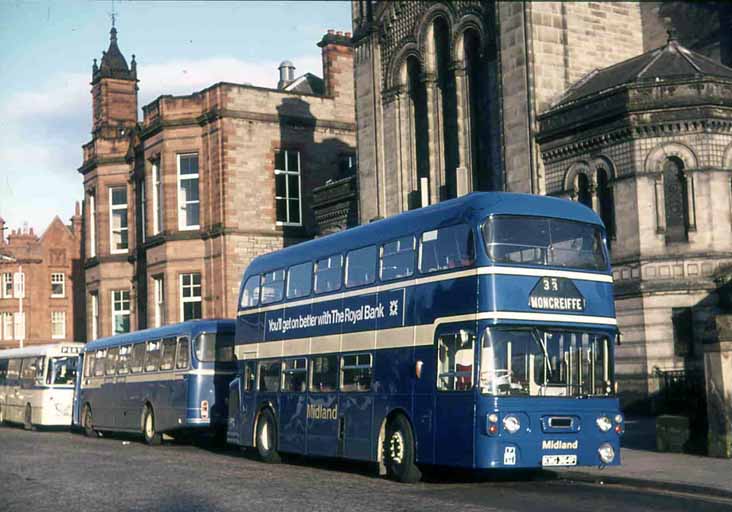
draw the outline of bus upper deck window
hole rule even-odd
[[[305,263],[289,267],[287,281],[287,291],[286,295],[288,299],[300,298],[309,295],[311,291],[312,277],[312,262],[307,262]]]
[[[340,289],[342,284],[342,256],[338,254],[317,261],[315,271],[315,293],[324,293]]]
[[[475,254],[472,229],[466,223],[424,232],[421,237],[420,250],[420,269],[421,273],[427,273],[463,267],[470,265],[474,262],[474,254]]]
[[[274,271],[265,273],[262,278],[261,295],[261,302],[263,305],[281,301],[284,295],[285,273],[284,269]]]
[[[247,279],[243,288],[239,306],[243,308],[256,306],[259,304],[260,288],[260,275],[254,275],[256,276],[251,276]]]
[[[408,236],[390,242],[383,245],[381,249],[381,262],[380,277],[382,281],[386,281],[410,276],[414,273],[415,255],[415,240],[413,236]]]
[[[373,283],[375,281],[377,252],[375,246],[368,246],[348,252],[346,259],[346,287],[355,287]]]

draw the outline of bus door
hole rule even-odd
[[[255,360],[246,360],[244,363],[243,374],[243,379],[240,386],[241,394],[239,399],[238,418],[238,429],[241,444],[245,446],[251,446],[254,435],[254,421],[256,413],[256,386],[257,364]]]
[[[83,352],[78,355],[77,362],[77,371],[74,386],[72,409],[72,426],[80,426],[80,415],[81,385],[83,377],[83,372],[84,354]]]
[[[439,326],[436,332],[435,341],[436,367],[435,424],[435,463],[471,467],[473,460],[474,436],[474,388],[475,350],[475,322]]]
[[[279,447],[282,451],[294,453],[307,453],[306,423],[307,419],[307,359],[302,357],[284,359],[282,371],[282,387],[280,395],[279,442]]]
[[[341,392],[339,396],[338,419],[338,455],[348,458],[368,460],[372,458],[371,437],[374,401],[373,394],[373,354],[365,352],[341,356]]]
[[[338,355],[333,354],[329,355],[319,355],[310,357],[310,381],[306,414],[307,420],[307,445],[309,454],[332,457],[340,453],[339,448],[340,443],[338,426],[342,423],[338,415]]]

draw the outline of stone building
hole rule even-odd
[[[40,237],[30,228],[14,229],[5,237],[5,222],[0,217],[0,348],[18,348],[22,339],[24,346],[64,341],[81,341],[85,338],[83,314],[84,309],[83,272],[81,256],[82,218],[77,204],[76,214],[72,217],[70,225],[66,225],[56,216]]]
[[[92,73],[93,123],[92,141],[84,146],[84,161],[79,170],[85,181],[86,256],[85,267],[89,339],[194,318],[235,317],[240,277],[252,257],[315,236],[317,228],[312,208],[312,189],[355,170],[349,168],[355,160],[355,137],[351,35],[329,31],[319,43],[323,59],[323,79],[310,74],[294,77],[294,66],[286,60],[280,66],[280,80],[276,89],[221,82],[186,96],[162,96],[142,108],[143,121],[137,119],[137,72],[134,54],[129,66],[119,49],[116,30],[112,28],[110,46]]]
[[[730,257],[730,162],[725,160],[729,133],[726,117],[728,67],[732,54],[732,7],[724,2],[498,2],[465,0],[452,2],[395,2],[353,0],[352,8],[361,223],[475,190],[504,190],[571,197],[595,209],[607,223],[617,286],[618,312],[624,343],[618,350],[621,388],[627,401],[654,392],[657,372],[699,366],[699,345],[707,335],[716,300],[711,276]],[[699,54],[665,41],[668,27],[678,27],[682,41]]]

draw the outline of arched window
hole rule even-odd
[[[664,162],[663,169],[663,179],[666,232],[666,242],[683,242],[688,240],[687,226],[688,224],[688,205],[686,189],[686,182],[683,171],[684,166],[682,161],[678,158],[674,157],[670,157]]]
[[[480,191],[500,190],[502,186],[500,171],[500,125],[498,121],[497,80],[497,57],[495,45],[481,46],[481,35],[474,29],[468,29],[464,34],[463,40],[466,65],[467,90],[470,126],[470,157],[473,185],[473,190]]]
[[[434,39],[437,79],[437,85],[440,92],[442,113],[441,117],[444,146],[444,161],[443,166],[445,174],[445,188],[440,194],[443,200],[457,196],[456,170],[459,160],[457,129],[457,103],[454,71],[451,66],[451,40],[449,26],[444,18],[438,17],[434,23]]]
[[[419,60],[413,56],[407,59],[408,90],[410,102],[411,118],[413,139],[415,143],[415,153],[417,176],[417,187],[419,187],[420,179],[424,177],[429,179],[430,172],[429,165],[429,142],[426,89],[422,79],[422,70]],[[410,210],[421,206],[419,189],[410,195]]]
[[[606,228],[608,241],[608,246],[610,246],[611,240],[615,235],[614,204],[614,195],[612,186],[609,182],[607,171],[602,168],[598,168],[597,173],[597,189],[599,208],[599,214]]]
[[[590,208],[592,208],[592,195],[590,189],[590,181],[588,176],[582,172],[577,175],[577,200],[581,203]]]

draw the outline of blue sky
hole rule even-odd
[[[82,177],[76,170],[81,164],[81,145],[90,140],[91,118],[90,86],[92,58],[100,59],[109,42],[111,1],[86,2],[72,1],[0,1],[0,75],[3,79],[3,91],[0,95],[0,119],[4,120],[0,138],[0,214],[13,230],[26,223],[41,233],[57,213],[65,223],[73,213],[75,201],[82,199]],[[126,2],[115,1],[119,47],[129,62],[133,53],[138,63],[139,105],[145,105],[160,94],[187,94],[219,81],[246,82],[256,85],[274,87],[277,80],[277,63],[286,58],[296,65],[296,74],[310,72],[322,76],[320,50],[316,45],[327,29],[350,31],[350,3],[346,1],[314,2]]]

